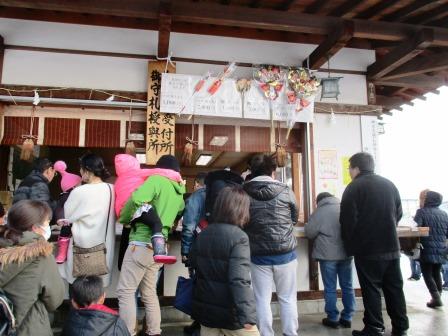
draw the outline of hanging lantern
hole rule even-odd
[[[334,98],[338,99],[338,97],[340,93],[339,84],[339,80],[344,77],[330,77],[326,78],[322,78],[321,81],[322,90],[321,93],[321,99],[326,98]]]
[[[326,98],[336,98],[337,101],[340,93],[339,84],[339,80],[344,77],[331,77],[330,68],[330,58],[327,58],[328,72],[328,78],[322,78],[321,81],[322,88],[321,95],[321,99]]]

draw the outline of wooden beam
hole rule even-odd
[[[448,16],[448,4],[443,4],[445,5],[438,6],[434,8],[433,9],[422,13],[411,17],[405,20],[403,21],[407,23],[418,24],[424,24],[428,22],[433,21],[446,16],[447,14]]]
[[[442,76],[415,75],[417,76],[412,76],[400,78],[385,80],[381,78],[373,81],[376,85],[391,86],[406,88],[418,88],[430,90],[432,89],[436,89],[448,83],[447,78]]]
[[[168,57],[169,51],[170,36],[172,19],[171,18],[171,0],[162,0],[160,3],[159,24],[158,39],[158,52],[157,56],[160,58],[164,58]]]
[[[362,19],[369,19],[377,15],[379,15],[386,9],[391,7],[397,3],[402,0],[390,0],[386,1],[380,1],[374,5],[368,8],[354,16],[355,18]]]
[[[321,10],[323,6],[327,3],[328,3],[328,0],[315,0],[314,2],[309,5],[305,8],[304,13],[314,14]]]
[[[334,16],[341,17],[348,13],[348,12],[353,11],[359,6],[367,0],[346,0],[340,5],[333,9],[329,14],[330,16]]]
[[[186,23],[209,24],[219,26],[274,30],[285,32],[292,32],[309,34],[326,35],[330,32],[332,28],[343,22],[341,18],[271,10],[267,9],[248,8],[240,6],[226,6],[215,3],[176,1],[172,3],[172,23]],[[102,0],[94,1],[80,0],[73,4],[56,0],[0,0],[0,17],[6,7],[43,9],[47,11],[59,10],[61,12],[80,13],[91,13],[97,15],[114,15],[119,17],[158,20],[158,6],[152,2],[144,0],[130,0],[123,6],[123,2]],[[398,23],[388,23],[376,21],[354,19],[354,37],[363,39],[400,41],[422,29],[420,26]],[[448,46],[448,29],[440,28],[434,28],[434,46]],[[34,20],[39,18],[34,16]]]
[[[414,37],[406,40],[383,57],[367,67],[367,76],[372,79],[380,78],[416,56],[432,43],[433,39],[433,31],[430,29],[423,29]]]
[[[403,98],[399,96],[395,96],[389,97],[390,96],[377,95],[377,104],[380,105],[390,108],[395,108],[402,105],[406,103],[408,103],[408,101]]]
[[[3,36],[0,36],[0,83],[3,83],[2,78],[3,71],[4,57],[4,53],[5,49],[4,40]]]
[[[308,66],[312,69],[318,69],[324,64],[334,55],[347,44],[347,43],[353,36],[354,27],[353,26],[353,22],[347,20],[344,24],[334,31],[334,33],[330,34],[325,41],[324,41],[312,52],[308,58],[303,61],[303,65],[304,67]]]
[[[252,0],[249,6],[249,7],[253,8],[257,8],[260,7],[261,1],[263,0]]]
[[[389,21],[396,21],[402,19],[406,16],[420,9],[422,9],[427,6],[431,5],[436,1],[434,0],[416,0],[418,1],[413,1],[394,12],[390,13],[382,18],[382,20]]]
[[[448,27],[448,17],[445,17],[445,18],[429,22],[426,24],[427,26],[444,27]]]
[[[398,68],[384,76],[383,75],[383,79],[391,79],[416,75],[421,74],[448,70],[448,51],[443,53],[437,54],[430,56],[420,58],[416,58]]]
[[[283,0],[285,1],[276,8],[279,10],[288,11],[291,7],[293,4],[297,2],[297,0]]]

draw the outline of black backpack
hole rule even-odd
[[[13,305],[2,289],[0,289],[0,336],[16,336],[16,322],[15,318],[13,314]]]
[[[242,185],[244,181],[242,177],[238,174],[229,170],[219,170],[208,173],[205,180],[206,190],[205,209],[206,219],[211,223],[211,214],[213,210],[213,206],[220,191],[226,187]]]

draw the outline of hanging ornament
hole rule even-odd
[[[297,103],[296,111],[300,111],[308,106],[309,106],[310,102],[309,98],[315,96],[318,90],[320,83],[318,79],[310,73],[309,69],[303,68],[296,69],[289,69],[287,77],[288,79],[289,89],[287,92],[288,103]]]
[[[237,63],[234,62],[230,63],[224,68],[223,72],[220,73],[217,78],[213,83],[207,90],[210,95],[214,95],[219,89],[221,86],[224,79],[230,76],[236,69],[236,64]]]
[[[251,80],[244,78],[242,78],[236,81],[236,86],[237,90],[240,94],[241,98],[242,110],[242,118],[245,118],[244,107],[244,105],[245,93],[250,89],[251,85]]]
[[[129,155],[136,156],[136,148],[134,143],[131,139],[132,116],[132,115],[132,99],[129,111],[129,119],[128,124],[127,137],[125,147],[125,153]]]
[[[211,76],[210,72],[207,72],[196,84],[193,92],[187,100],[183,105],[180,110],[178,114],[178,116],[180,116],[188,105],[189,103],[198,92],[202,89],[206,82],[210,77]]]
[[[344,77],[331,77],[330,70],[330,60],[331,59],[327,58],[328,72],[328,76],[327,78],[323,78],[321,79],[322,87],[321,96],[321,100],[324,98],[336,98],[337,101],[340,93],[339,84],[340,79]]]
[[[34,90],[34,92],[33,105],[37,106],[40,102],[40,97],[37,91],[38,90]]]
[[[278,98],[280,92],[283,87],[284,83],[284,72],[279,66],[271,65],[264,65],[255,70],[253,75],[259,86],[266,98],[270,100],[274,100]]]
[[[275,158],[277,163],[277,166],[281,168],[286,166],[287,156],[287,154],[286,149],[284,143],[283,145],[279,144],[276,144],[276,151],[274,155]]]
[[[193,155],[193,151],[195,144],[197,147],[198,143],[198,142],[194,140],[195,132],[194,126],[195,126],[194,120],[194,116],[193,115],[192,124],[192,138],[186,137],[186,144],[185,144],[182,158],[182,162],[184,166],[188,166],[192,164],[191,163]]]
[[[37,140],[37,137],[33,135],[34,122],[35,114],[35,105],[33,105],[31,111],[30,130],[29,134],[25,135],[22,135],[23,140],[24,139],[21,150],[20,159],[25,161],[29,161],[33,156],[34,144],[35,146],[34,141]],[[37,91],[34,92],[37,94]]]

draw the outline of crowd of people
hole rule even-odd
[[[69,173],[65,163],[39,159],[30,175],[23,180],[15,192],[12,206],[7,213],[0,207],[0,306],[11,303],[17,335],[52,335],[49,314],[62,304],[65,294],[64,280],[68,284],[72,308],[63,328],[62,335],[136,335],[137,295],[145,306],[146,335],[161,335],[161,312],[156,290],[159,271],[163,264],[176,263],[176,257],[169,255],[167,240],[174,225],[182,218],[181,258],[194,281],[191,305],[193,323],[184,330],[187,334],[216,335],[274,335],[271,301],[274,287],[280,308],[282,334],[294,336],[299,332],[297,301],[297,241],[292,230],[299,220],[295,195],[288,186],[274,179],[278,164],[271,155],[256,155],[249,161],[250,174],[245,179],[229,169],[197,174],[193,194],[184,202],[186,184],[181,175],[178,161],[171,155],[162,156],[153,169],[141,169],[136,157],[121,153],[115,157],[116,181],[114,185],[105,182],[110,175],[100,157],[94,154],[86,154],[80,160],[80,175]],[[351,331],[353,336],[382,336],[385,331],[381,303],[381,291],[384,295],[387,312],[392,320],[392,336],[406,336],[409,328],[400,262],[400,247],[396,227],[402,215],[400,195],[392,182],[374,173],[374,160],[368,153],[357,153],[350,158],[349,172],[352,179],[340,200],[330,193],[320,193],[316,199],[316,209],[305,225],[305,235],[313,241],[312,257],[319,262],[323,282],[326,316],[321,323],[328,328],[351,328],[355,305],[353,275],[355,264],[364,303],[364,329]],[[415,216],[416,225],[430,227],[429,236],[421,239],[422,248],[419,260],[424,279],[431,296],[428,308],[441,307],[442,284],[441,271],[447,257],[448,215],[439,208],[443,196],[427,189],[422,196],[421,206]],[[118,312],[105,306],[105,287],[110,287],[115,248],[116,220],[124,225],[118,259],[120,274],[116,292],[119,304]],[[61,195],[57,201],[52,200],[48,186],[57,173],[61,175]],[[50,224],[55,224],[60,228],[55,259],[52,243],[46,242],[52,234]],[[337,282],[342,290],[343,311],[337,309]]]

